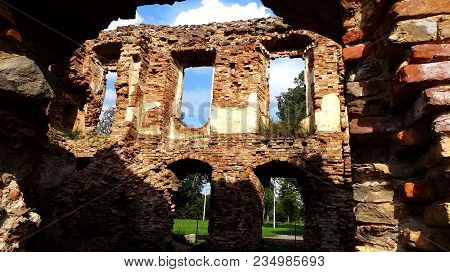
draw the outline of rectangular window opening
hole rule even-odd
[[[97,134],[110,134],[112,125],[113,125],[116,108],[116,103],[117,95],[115,85],[117,78],[117,72],[113,72],[109,71],[106,77],[106,90],[103,103],[100,117],[99,122],[96,129]]]
[[[207,67],[188,67],[184,68],[182,101],[181,104],[181,114],[180,119],[183,123],[185,125],[190,128],[201,128],[206,124],[209,118],[211,105],[214,68],[212,65]]]
[[[281,122],[290,125],[294,125],[301,121],[307,117],[307,104],[305,78],[305,61],[301,58],[294,58],[282,57],[270,60],[269,78],[269,85],[270,101],[269,112],[271,121],[277,123]]]

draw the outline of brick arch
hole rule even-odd
[[[189,153],[187,154],[183,154],[173,158],[167,161],[166,164],[169,165],[174,163],[178,161],[185,160],[189,160],[187,159],[200,161],[202,162],[210,165],[211,166],[215,165],[212,163],[211,158],[198,154],[194,153]],[[215,168],[213,167],[212,167],[213,169]]]

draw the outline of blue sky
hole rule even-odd
[[[132,24],[136,25],[141,24],[173,25],[188,24],[202,24],[212,22],[223,22],[228,21],[249,19],[273,16],[271,11],[263,6],[260,0],[187,0],[182,2],[177,2],[172,5],[151,5],[139,7],[136,14],[136,18],[131,20],[120,20],[112,24],[108,29],[113,29],[118,26]]]
[[[189,127],[197,128],[203,126],[206,122],[209,116],[210,112],[211,99],[212,93],[213,67],[199,67],[197,68],[185,68],[184,73],[183,95],[182,102],[182,110],[185,114],[184,120]]]
[[[136,18],[131,20],[120,20],[112,22],[108,29],[113,29],[119,26],[125,25],[154,24],[176,25],[189,24],[202,24],[212,22],[223,22],[237,20],[242,20],[273,16],[272,12],[263,6],[260,0],[187,0],[183,2],[178,2],[173,5],[152,5],[139,7],[136,14]],[[207,119],[209,114],[209,106],[211,98],[212,69],[185,69],[185,76],[182,111],[186,112],[185,122],[191,127],[199,127],[203,125]],[[278,111],[275,97],[289,88],[294,86],[294,78],[304,69],[304,61],[300,59],[289,59],[284,58],[271,61],[270,70],[270,95],[271,99],[270,112],[272,118],[276,120],[276,112]],[[105,103],[104,107],[115,107],[115,95],[113,83],[117,75],[112,73],[109,77],[108,90],[105,99]]]

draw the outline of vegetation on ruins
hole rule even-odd
[[[308,136],[306,131],[302,126],[300,121],[306,117],[306,86],[304,80],[304,71],[302,71],[294,81],[295,87],[289,89],[285,92],[281,93],[281,95],[276,97],[279,111],[277,114],[279,120],[270,120],[266,123],[260,121],[258,127],[258,132],[262,135],[268,137],[291,137],[300,138]]]
[[[74,140],[78,139],[81,133],[80,131],[76,130],[65,129],[64,132],[63,130],[65,136],[70,139],[73,140]]]

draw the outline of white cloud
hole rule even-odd
[[[134,19],[119,19],[112,22],[110,24],[107,29],[108,30],[114,30],[121,26],[136,25],[138,25],[144,22],[144,19],[137,11]]]
[[[109,89],[109,87],[106,91],[105,98],[104,96],[104,101],[102,109],[103,110],[110,108],[116,108],[116,97],[117,99],[116,91],[113,89]]]
[[[202,7],[191,9],[180,13],[175,19],[173,24],[174,26],[181,25],[190,25],[205,24],[213,22],[227,22],[241,20],[247,20],[257,18],[271,17],[268,11],[264,6],[259,6],[254,2],[248,4],[244,6],[237,4],[230,4],[222,3],[221,0],[202,0]]]
[[[270,98],[271,108],[270,110],[272,117],[278,110],[276,103],[276,96],[279,96],[282,92],[286,92],[290,88],[295,87],[294,80],[305,67],[304,66],[305,64],[303,59],[297,59],[282,58],[271,61],[269,73],[270,73],[269,85],[270,87]]]

